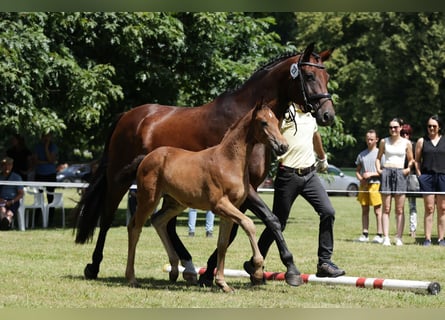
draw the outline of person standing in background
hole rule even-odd
[[[377,235],[373,238],[373,243],[383,243],[382,214],[382,199],[379,191],[380,185],[380,178],[376,168],[376,160],[378,152],[377,144],[378,142],[378,137],[376,132],[374,129],[370,129],[366,134],[365,140],[368,148],[359,153],[356,160],[356,176],[360,182],[359,192],[357,198],[361,206],[362,212],[362,234],[358,239],[359,242],[369,242],[369,218],[370,206],[373,206],[376,220]]]
[[[28,181],[28,172],[30,168],[32,153],[27,147],[23,136],[17,133],[11,136],[11,147],[7,150],[6,155],[14,160],[14,165],[12,171],[20,175],[23,181]]]
[[[52,135],[50,132],[42,133],[39,143],[34,147],[33,161],[35,168],[35,181],[46,182],[56,182],[57,165],[56,167],[58,152],[58,148],[56,144],[52,141]],[[50,208],[49,212],[48,221],[48,226],[53,226],[54,212],[55,208]],[[49,203],[53,201],[54,195],[47,193],[47,202]],[[50,192],[54,192],[55,187],[46,187],[46,190]],[[35,217],[39,217],[38,213]]]
[[[189,237],[194,237],[195,235],[195,231],[197,216],[197,210],[193,208],[189,209],[188,217]],[[211,211],[209,209],[206,213],[206,224],[205,222],[206,237],[213,237],[214,215],[215,214]]]
[[[394,118],[389,123],[390,136],[381,140],[379,146],[379,150],[376,161],[376,167],[377,171],[381,176],[381,191],[383,203],[383,209],[382,222],[384,238],[383,245],[390,246],[389,230],[391,206],[392,199],[394,196],[395,203],[396,225],[396,232],[395,243],[398,247],[403,245],[402,239],[405,221],[404,212],[404,207],[407,184],[407,177],[414,162],[412,150],[412,146],[410,141],[400,136],[401,127],[404,122],[398,118]],[[407,158],[408,168],[405,168],[405,158]],[[382,165],[382,159],[385,155],[384,165]]]
[[[409,213],[409,218],[410,236],[414,238],[416,237],[417,223],[417,215],[416,196],[408,193]],[[412,145],[413,156],[415,159],[415,142],[411,140],[412,132],[412,127],[408,124],[403,124],[401,132],[401,137],[408,139]],[[410,171],[408,178],[411,179],[417,180],[416,171],[415,166],[411,166]],[[415,191],[413,190],[409,190],[409,183],[407,192]],[[407,161],[405,161],[405,167],[408,167]],[[415,190],[418,191],[420,190]]]
[[[416,144],[416,172],[419,178],[420,190],[423,194],[425,215],[424,220],[425,237],[424,246],[429,246],[432,244],[431,239],[433,220],[433,215],[436,207],[437,210],[438,245],[445,246],[445,177],[445,142],[442,138],[442,130],[443,124],[438,115],[432,115],[427,122],[427,134],[423,137],[419,138]],[[443,194],[433,194],[439,192]]]

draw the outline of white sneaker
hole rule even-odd
[[[370,239],[366,236],[362,234],[357,240],[359,242],[368,242],[369,240]]]
[[[389,237],[384,237],[383,241],[382,245],[383,243],[383,246],[391,246],[391,243]]]
[[[373,238],[372,243],[382,244],[384,240],[384,238],[380,236],[377,235]]]
[[[396,237],[395,240],[396,247],[397,246],[403,246],[403,243],[401,239]]]

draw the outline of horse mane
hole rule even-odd
[[[233,88],[227,90],[221,94],[221,96],[223,95],[230,94],[236,91],[242,87],[249,82],[256,79],[259,75],[263,73],[263,71],[268,71],[274,66],[282,61],[299,54],[301,54],[294,51],[292,52],[286,52],[280,55],[273,58],[269,61],[267,63],[263,64],[255,70],[251,76],[242,83]]]

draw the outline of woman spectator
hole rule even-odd
[[[402,239],[404,226],[405,222],[404,211],[405,196],[407,185],[406,181],[411,167],[414,163],[412,148],[411,142],[407,139],[401,137],[400,132],[403,124],[402,120],[398,118],[394,118],[389,123],[390,136],[381,140],[379,146],[379,150],[376,161],[376,167],[377,171],[381,176],[381,191],[383,204],[382,221],[384,239],[383,246],[390,246],[391,244],[389,237],[389,217],[391,209],[391,203],[393,196],[395,201],[396,227],[395,245],[399,246],[403,245]],[[408,167],[405,169],[405,158],[407,158]],[[382,156],[385,155],[385,161],[382,165]]]
[[[444,235],[445,231],[445,142],[442,138],[442,120],[436,115],[432,115],[427,122],[427,134],[423,137],[419,138],[416,144],[416,172],[419,177],[420,190],[423,194],[425,215],[424,218],[424,224],[425,240],[423,245],[427,246],[431,245],[431,237],[433,221],[433,214],[437,206],[437,215],[438,245],[445,246]],[[443,194],[434,194],[438,192]]]

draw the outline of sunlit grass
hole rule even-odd
[[[187,287],[181,277],[176,284],[169,283],[167,273],[162,272],[162,267],[169,261],[154,228],[148,227],[144,228],[137,250],[136,263],[136,275],[142,286],[138,289],[128,287],[124,276],[127,251],[127,234],[125,226],[125,200],[121,204],[113,229],[109,231],[98,281],[88,281],[83,279],[83,269],[91,260],[97,233],[93,242],[85,245],[75,245],[71,228],[59,228],[60,211],[57,211],[56,228],[21,231],[0,232],[0,239],[3,244],[0,265],[3,275],[0,285],[0,307],[43,307],[47,308],[78,307],[83,308],[100,307],[209,308],[309,307],[314,308],[362,307],[371,308],[430,308],[445,307],[445,300],[442,292],[436,296],[404,291],[370,289],[309,283],[296,288],[287,285],[281,281],[268,281],[266,286],[251,288],[248,278],[227,278],[228,283],[237,290],[234,294],[224,294],[215,288]],[[437,246],[426,248],[420,245],[423,239],[412,239],[405,235],[403,247],[356,243],[352,241],[360,235],[361,223],[360,207],[354,198],[330,197],[336,210],[334,262],[346,270],[348,276],[375,277],[390,279],[437,281],[443,285],[445,281],[443,266],[444,249]],[[289,223],[284,233],[288,245],[294,255],[295,262],[302,273],[315,273],[317,258],[318,216],[304,200],[299,198],[293,206]],[[180,216],[178,222],[178,233],[193,256],[196,266],[204,266],[210,253],[215,249],[218,229],[218,218],[215,223],[215,238],[205,238],[204,214],[199,212],[195,238],[187,238],[186,213]],[[232,269],[242,269],[242,263],[252,255],[248,240],[241,230],[227,253],[226,267]],[[274,244],[266,260],[265,271],[285,271]],[[71,208],[78,195],[71,189],[65,193],[65,206]],[[248,211],[249,216],[255,219],[258,235],[265,227]],[[418,235],[422,236],[423,224],[421,220],[424,215],[420,214]],[[271,206],[271,194],[262,194],[267,203]],[[375,221],[371,218],[371,235],[375,229]],[[394,218],[390,227],[394,235]],[[420,209],[422,199],[417,201]]]

